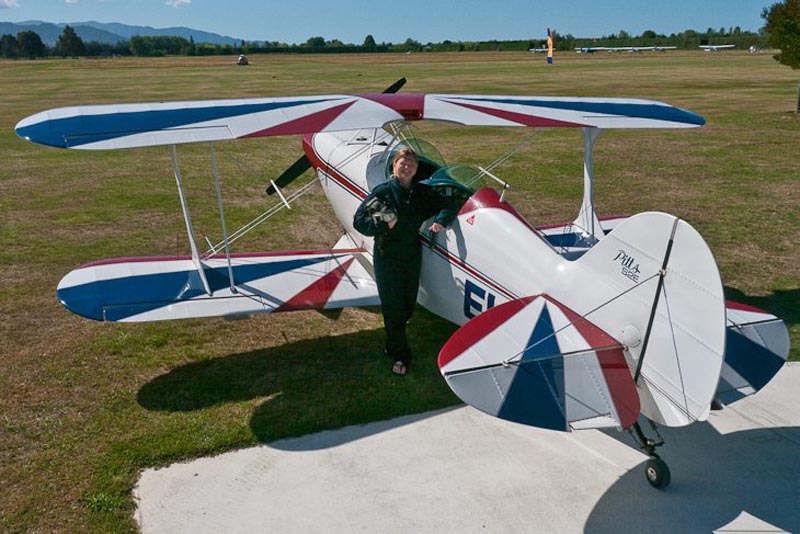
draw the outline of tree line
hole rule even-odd
[[[0,54],[6,58],[134,56],[153,57],[172,55],[198,56],[261,53],[375,53],[489,51],[524,51],[530,48],[545,46],[546,39],[469,41],[449,41],[422,43],[409,37],[402,43],[377,43],[372,35],[367,35],[362,44],[348,44],[337,39],[327,40],[321,36],[315,36],[298,45],[279,42],[241,42],[238,46],[195,43],[193,39],[174,36],[133,36],[128,40],[112,44],[93,41],[84,42],[71,26],[66,26],[53,47],[47,46],[34,31],[22,31],[15,36],[8,34],[0,36]],[[757,33],[735,27],[715,29],[709,28],[704,32],[692,30],[666,35],[647,30],[636,37],[623,30],[617,33],[594,38],[578,38],[570,34],[562,35],[554,30],[554,48],[561,51],[570,51],[577,47],[596,46],[620,47],[625,46],[676,46],[680,48],[694,49],[703,44],[734,44],[742,50],[752,46],[763,47],[768,44],[769,35],[763,30]]]

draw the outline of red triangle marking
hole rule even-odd
[[[628,366],[623,353],[623,347],[611,336],[599,327],[548,295],[544,296],[559,308],[592,348],[609,347],[595,352],[618,415],[621,426],[626,429],[636,422],[641,409],[639,397]]]
[[[269,128],[251,133],[244,136],[241,138],[303,134],[308,134],[317,132],[322,130],[332,122],[347,109],[356,102],[351,101],[336,106],[289,121],[278,124]]]
[[[308,309],[322,309],[328,301],[349,267],[355,258],[351,257],[350,259],[314,282],[277,308],[274,312],[290,311]]]
[[[440,369],[462,354],[479,341],[490,334],[529,304],[537,296],[531,296],[513,300],[491,308],[473,318],[455,332],[448,340],[442,348],[438,356],[438,365]]]
[[[546,118],[540,116],[530,115],[476,105],[447,100],[450,103],[454,104],[483,113],[491,115],[527,126],[544,127],[584,127],[588,125]]]

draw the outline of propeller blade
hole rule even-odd
[[[405,77],[403,77],[395,82],[390,86],[383,91],[384,94],[389,94],[396,93],[404,86],[407,81]]]
[[[297,160],[288,168],[275,180],[275,184],[279,187],[284,187],[296,179],[306,171],[311,168],[311,164],[305,154]],[[276,192],[275,188],[271,185],[266,190],[267,194],[271,195]]]

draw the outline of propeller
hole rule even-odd
[[[311,168],[311,164],[305,154],[304,154],[282,173],[274,182],[280,189],[292,182],[306,171]],[[398,80],[384,90],[382,94],[392,94],[397,92],[406,84],[407,80],[404,76]],[[275,187],[271,183],[265,192],[269,195],[276,193]]]
[[[292,182],[310,168],[311,168],[311,164],[305,154],[304,154],[289,167],[274,181],[275,185],[282,188]],[[277,191],[271,183],[265,192],[270,195],[274,194]]]
[[[391,94],[396,93],[404,86],[407,81],[408,80],[404,77],[398,80],[388,87],[381,93],[387,94]]]

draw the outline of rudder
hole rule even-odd
[[[682,426],[707,417],[719,377],[725,351],[726,317],[722,283],[716,263],[705,241],[693,227],[681,219],[664,213],[648,212],[627,219],[577,261],[568,265],[547,293],[606,331],[626,347],[625,353],[640,396],[642,413],[656,422],[670,426]]]

